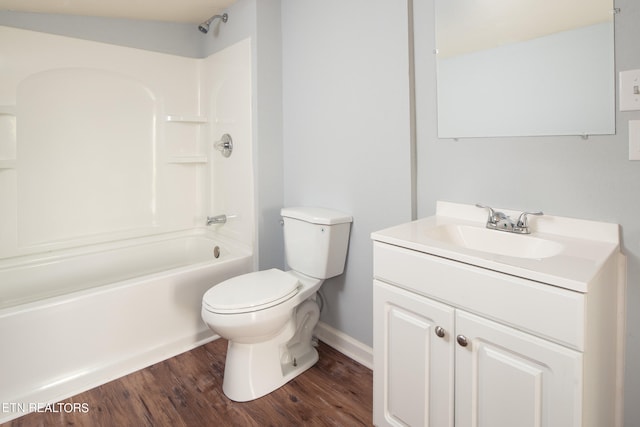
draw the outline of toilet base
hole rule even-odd
[[[294,360],[281,363],[280,351],[273,343],[251,344],[246,344],[229,342],[228,346],[223,383],[223,391],[226,396],[233,401],[242,402],[253,400],[268,394],[282,386],[300,374],[313,366],[319,359],[316,349],[312,347],[304,354],[296,356]]]
[[[242,402],[259,398],[279,388],[314,365],[320,357],[313,345],[312,332],[319,319],[319,309],[317,303],[312,300],[307,300],[298,306],[293,317],[284,329],[275,337],[267,341],[259,343],[240,343],[230,340],[228,344],[223,383],[223,393],[232,400]]]

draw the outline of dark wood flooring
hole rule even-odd
[[[322,342],[318,348],[320,359],[316,365],[273,393],[254,401],[241,403],[231,401],[221,392],[227,341],[220,339],[65,400],[65,403],[87,404],[88,413],[34,413],[23,416],[3,425],[12,427],[53,426],[136,426],[320,426],[372,426],[372,371],[352,360]]]

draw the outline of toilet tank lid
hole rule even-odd
[[[300,220],[316,224],[329,225],[349,223],[353,220],[352,216],[339,211],[325,208],[311,207],[289,207],[281,209],[281,216]]]

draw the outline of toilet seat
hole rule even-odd
[[[270,269],[241,275],[224,281],[208,290],[203,297],[203,305],[206,310],[215,313],[228,314],[252,312],[268,308],[279,304],[291,298],[298,292],[299,282],[295,277],[278,269]]]

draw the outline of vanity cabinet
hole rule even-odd
[[[619,385],[617,381],[616,287],[594,286],[593,292],[580,292],[403,247],[395,240],[393,245],[385,242],[384,236],[374,236],[374,271],[374,424],[378,426],[483,427],[597,427],[618,425]],[[603,265],[602,277],[616,274],[616,262]]]
[[[455,310],[451,307],[376,280],[374,286],[374,424],[380,426],[453,426],[454,356],[453,334]]]

